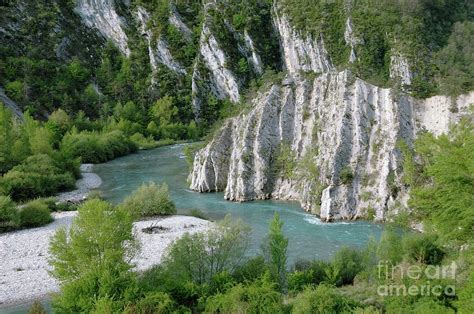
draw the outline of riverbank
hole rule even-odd
[[[58,228],[62,227],[69,228],[77,212],[61,212],[53,213],[54,221],[50,224],[42,227],[17,231],[0,235],[0,313],[2,307],[17,304],[36,299],[42,299],[59,290],[58,282],[47,273],[51,268],[48,263],[48,249],[50,239]],[[141,271],[161,262],[165,250],[172,242],[187,233],[201,232],[209,229],[213,223],[198,218],[186,216],[172,216],[152,219],[134,223],[134,234],[142,246],[132,262],[136,265],[136,270]]]
[[[77,204],[82,202],[87,198],[90,191],[99,188],[102,183],[102,179],[97,174],[93,172],[94,164],[81,164],[80,168],[81,174],[81,178],[76,181],[76,189],[72,191],[64,192],[57,195],[58,202],[63,203],[68,202]]]

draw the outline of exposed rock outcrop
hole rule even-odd
[[[127,41],[127,36],[124,30],[125,24],[124,20],[116,13],[114,0],[78,0],[76,6],[75,10],[81,17],[83,21],[88,27],[95,28],[106,38],[111,40],[116,44],[123,54],[130,56],[130,50]]]
[[[366,217],[382,220],[396,213],[407,203],[407,191],[401,182],[402,170],[402,157],[398,145],[402,140],[410,146],[419,130],[427,130],[437,134],[447,131],[450,123],[458,120],[469,104],[474,102],[474,93],[460,97],[454,101],[442,96],[419,101],[399,91],[375,86],[355,77],[349,70],[337,72],[331,64],[321,38],[316,39],[306,38],[293,29],[285,16],[275,13],[275,25],[280,34],[283,57],[288,74],[281,82],[273,84],[253,99],[253,109],[228,120],[209,144],[197,153],[190,177],[191,189],[202,192],[223,191],[226,199],[236,201],[273,198],[299,201],[305,209],[319,215],[325,221]],[[406,60],[399,56],[393,63],[392,72],[408,85],[411,75]],[[302,74],[307,71],[322,73],[314,79]],[[356,40],[348,35],[348,44]]]
[[[146,37],[148,44],[148,52],[151,66],[153,71],[156,72],[159,64],[163,64],[171,70],[177,73],[186,74],[186,70],[178,63],[174,59],[171,53],[168,48],[166,41],[160,37],[156,40],[154,40],[151,30],[148,28],[147,24],[149,23],[150,17],[149,13],[142,7],[138,7],[136,14],[139,24],[142,35]],[[179,23],[177,15],[172,15],[174,23]],[[183,25],[185,24],[180,21]],[[171,22],[171,16],[170,19]]]
[[[314,40],[309,36],[305,36],[298,32],[291,26],[287,17],[279,13],[275,8],[274,13],[275,18],[274,21],[275,25],[280,35],[281,43],[281,47],[283,47],[283,58],[286,69],[290,74],[294,74],[300,71],[313,71],[319,73],[325,72],[333,68],[331,61],[325,48],[322,36],[318,40]]]
[[[18,106],[16,102],[15,102],[6,95],[3,89],[3,88],[0,87],[0,102],[1,102],[8,108],[12,111],[14,115],[21,119],[23,118],[23,113],[19,106]]]
[[[390,78],[399,79],[403,85],[410,85],[412,80],[412,74],[407,58],[401,53],[396,51],[392,51],[390,58]]]

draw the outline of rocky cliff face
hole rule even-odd
[[[130,55],[130,50],[128,46],[127,37],[124,28],[126,27],[124,19],[118,15],[115,9],[115,5],[113,0],[81,0],[77,1],[75,10],[81,17],[86,25],[97,30],[106,38],[113,41],[124,54],[128,56]]]
[[[446,97],[434,97],[423,101],[417,100],[395,90],[377,87],[353,76],[349,69],[339,72],[334,69],[324,47],[323,38],[311,39],[300,34],[293,29],[286,18],[275,14],[275,25],[278,29],[287,75],[281,82],[276,82],[260,93],[253,103],[252,109],[226,121],[221,129],[208,145],[197,153],[190,177],[191,189],[202,192],[225,191],[225,198],[232,201],[243,201],[272,198],[299,201],[305,209],[319,215],[325,221],[365,217],[383,220],[402,209],[407,199],[407,192],[401,183],[402,169],[402,157],[398,146],[402,141],[410,146],[419,130],[427,130],[437,134],[447,131],[449,123],[456,120],[473,100],[474,94],[460,97],[454,102]],[[409,84],[410,74],[407,64],[400,55],[394,55],[392,75],[400,77],[405,84]],[[349,30],[346,34],[347,43],[354,47],[357,41]],[[309,71],[322,74],[313,79],[304,73]],[[351,28],[349,20],[347,28]]]

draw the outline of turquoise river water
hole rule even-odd
[[[135,189],[143,183],[151,181],[159,183],[167,182],[171,196],[178,209],[178,213],[186,214],[192,209],[199,209],[212,219],[217,220],[228,214],[235,218],[240,218],[252,227],[252,242],[251,254],[259,251],[261,241],[266,235],[269,222],[273,217],[275,211],[279,212],[281,218],[284,222],[284,231],[289,239],[289,263],[299,259],[329,259],[341,246],[358,247],[364,246],[371,236],[378,238],[382,230],[382,225],[362,221],[350,222],[322,223],[317,217],[302,210],[298,203],[294,202],[269,201],[257,201],[241,203],[235,203],[224,200],[223,193],[199,193],[189,190],[187,182],[188,167],[182,151],[183,145],[174,145],[141,152],[114,160],[94,167],[94,171],[102,178],[103,183],[100,189],[104,197],[114,203],[119,203]]]
[[[104,198],[116,204],[120,202],[141,184],[152,181],[159,183],[167,182],[171,196],[180,214],[187,214],[192,209],[198,209],[215,221],[230,213],[233,218],[239,218],[252,227],[252,239],[249,254],[257,254],[260,249],[261,243],[266,235],[269,221],[273,218],[274,212],[278,212],[284,223],[284,232],[289,239],[288,258],[290,264],[299,259],[328,259],[341,247],[363,247],[371,237],[379,238],[383,228],[382,225],[363,221],[349,222],[323,223],[315,216],[307,213],[302,210],[298,203],[277,201],[257,201],[241,203],[235,203],[224,200],[223,193],[197,193],[188,189],[187,178],[189,170],[182,151],[183,145],[173,145],[136,153],[103,164],[95,165],[94,170],[103,180],[100,190]],[[0,309],[0,313],[27,313],[31,302],[26,302],[8,308]],[[49,313],[51,309],[49,300],[45,298],[44,303]]]

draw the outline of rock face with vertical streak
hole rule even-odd
[[[287,76],[259,93],[252,103],[252,109],[228,120],[209,144],[197,153],[190,177],[191,189],[202,192],[223,191],[226,199],[233,201],[244,201],[273,198],[299,201],[305,209],[318,215],[325,221],[366,217],[382,220],[397,212],[406,203],[407,192],[401,182],[402,157],[398,145],[402,140],[410,146],[420,130],[432,131],[436,134],[447,132],[450,121],[456,121],[473,101],[474,93],[460,97],[453,102],[447,97],[439,96],[420,101],[392,89],[378,87],[357,78],[348,70],[338,72],[332,66],[321,39],[305,38],[292,29],[285,16],[275,16],[275,25],[279,32]],[[393,70],[404,79],[408,78],[409,70],[401,63]],[[313,79],[303,75],[302,70],[323,73]],[[435,112],[440,106],[446,110],[441,116]]]
[[[96,28],[105,37],[113,41],[117,45],[121,52],[128,56],[130,55],[130,50],[128,46],[127,37],[124,29],[125,27],[125,23],[123,18],[119,16],[115,9],[114,0],[81,0],[77,1],[75,10],[82,18],[85,24],[92,28]]]

